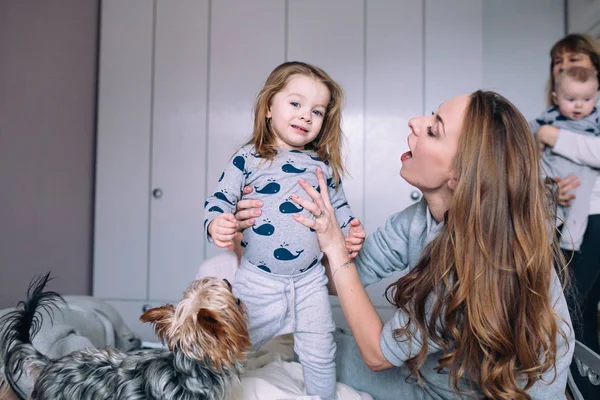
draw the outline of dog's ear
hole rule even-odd
[[[223,334],[223,325],[219,320],[217,314],[211,310],[207,308],[202,308],[198,311],[197,318],[198,323],[200,326],[200,328],[206,331],[216,338],[217,338]]]
[[[154,325],[154,329],[157,335],[163,342],[167,342],[167,330],[171,325],[175,309],[173,305],[169,304],[159,307],[150,309],[143,313],[139,319],[143,322],[149,322]]]

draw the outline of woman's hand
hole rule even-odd
[[[317,177],[321,193],[317,192],[308,182],[302,179],[297,180],[302,188],[303,188],[313,201],[303,198],[295,194],[292,195],[292,200],[299,205],[306,209],[314,215],[314,219],[308,218],[299,214],[294,214],[294,219],[307,227],[311,228],[316,232],[321,251],[327,255],[331,252],[341,250],[347,252],[346,247],[345,240],[339,227],[328,194],[328,188],[321,169],[317,169]]]
[[[576,197],[575,193],[569,193],[581,185],[581,184],[576,175],[572,175],[563,179],[559,177],[555,177],[554,180],[558,183],[559,191],[558,199],[557,201],[559,205],[566,207],[571,206],[571,201]]]
[[[362,225],[362,224],[358,218],[354,218],[354,219],[350,221],[350,228],[348,232],[348,236],[346,238],[346,247],[349,252],[349,258],[352,259],[356,257],[361,249],[366,236],[366,234]]]
[[[235,218],[238,222],[238,231],[242,231],[254,225],[255,221],[254,218],[260,216],[262,212],[260,209],[263,205],[260,200],[247,199],[243,199],[238,202],[236,206]],[[250,194],[253,190],[251,186],[246,186],[243,190],[243,195]]]
[[[542,125],[539,129],[535,136],[536,141],[540,144],[549,146],[550,147],[554,147],[559,134],[559,129],[553,126],[549,125]]]

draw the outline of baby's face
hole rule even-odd
[[[559,107],[560,114],[570,119],[575,120],[585,118],[591,114],[597,102],[597,97],[598,85],[593,79],[586,82],[578,82],[571,78],[567,77],[562,81],[558,90],[554,93],[556,105]]]

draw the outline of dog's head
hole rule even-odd
[[[211,361],[218,370],[224,367],[232,368],[240,361],[245,360],[247,350],[251,347],[244,310],[238,299],[233,296],[229,282],[215,278],[205,278],[192,282],[185,292],[183,298],[176,307],[169,305],[151,309],[145,312],[140,318],[143,322],[152,322],[157,335],[168,347],[173,352],[179,351],[189,358],[204,362]]]

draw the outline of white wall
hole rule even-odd
[[[600,37],[600,0],[567,0],[567,28],[569,33],[584,33],[589,34],[595,37]]]
[[[506,95],[531,119],[543,109],[550,46],[564,34],[562,0],[376,0],[252,0],[180,0],[166,2],[103,0],[102,20],[94,273],[94,295],[112,301],[134,326],[143,304],[177,300],[188,282],[192,279],[201,260],[218,252],[203,241],[203,203],[231,154],[249,137],[252,125],[252,104],[270,70],[285,60],[302,60],[322,66],[345,88],[347,99],[342,123],[347,139],[346,157],[350,176],[345,179],[346,192],[355,213],[372,233],[389,215],[411,205],[414,189],[399,177],[399,155],[406,150],[409,118],[436,110],[440,103],[457,94],[487,87]],[[368,289],[383,316],[392,312],[381,295],[389,280]],[[345,324],[333,298],[338,324]],[[163,196],[152,197],[153,190],[160,189]]]

